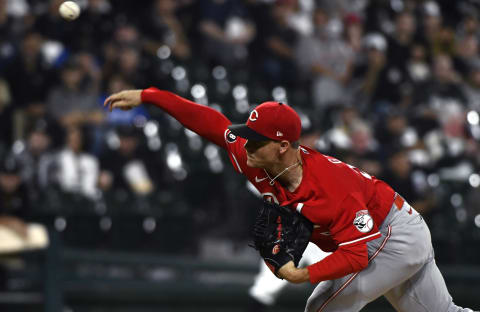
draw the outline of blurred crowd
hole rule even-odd
[[[258,200],[250,193],[244,179],[235,175],[226,156],[218,147],[202,139],[156,108],[146,104],[131,111],[108,112],[101,106],[107,95],[120,90],[153,86],[170,91],[221,111],[234,122],[244,122],[252,106],[271,99],[289,103],[301,114],[303,128],[302,143],[334,156],[386,181],[424,215],[431,228],[439,262],[479,263],[480,254],[468,246],[480,243],[480,208],[476,202],[480,197],[480,26],[480,2],[473,0],[337,0],[150,0],[146,1],[76,0],[83,10],[78,20],[67,22],[58,15],[59,0],[0,0],[0,223],[19,222],[14,228],[21,232],[23,222],[37,221],[64,235],[67,245],[195,253],[203,236],[219,236],[238,241],[248,240],[248,233]]]

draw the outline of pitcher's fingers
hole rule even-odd
[[[120,101],[112,101],[111,103],[110,101],[108,108],[109,106],[109,111],[112,112],[114,108],[118,107],[118,102]]]
[[[119,103],[122,101],[119,100],[112,100],[108,102],[108,107],[110,112],[112,112],[113,109],[117,107],[119,107]]]
[[[104,106],[105,106],[109,105],[110,101],[111,103],[112,97],[114,95],[111,95],[105,99],[103,105]]]
[[[112,95],[110,96],[104,100],[103,106],[105,107],[106,106],[110,104],[112,100]]]
[[[108,105],[108,103],[111,103],[120,99],[122,98],[119,95],[119,93],[117,93],[110,95],[104,102],[104,106]]]
[[[114,108],[118,108],[122,109],[126,107],[130,107],[131,105],[124,100],[117,100],[113,102],[112,102],[110,106],[112,110]]]

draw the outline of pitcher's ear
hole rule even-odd
[[[290,142],[286,140],[283,140],[279,142],[280,144],[280,153],[284,153],[288,150],[291,145]]]

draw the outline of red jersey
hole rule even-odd
[[[335,279],[363,269],[368,265],[368,254],[366,242],[381,237],[378,229],[393,205],[395,192],[384,182],[334,158],[305,147],[300,147],[302,160],[303,172],[302,181],[295,191],[290,192],[277,181],[271,182],[264,169],[248,167],[246,153],[244,146],[246,140],[232,134],[227,128],[231,123],[225,116],[209,107],[195,103],[171,93],[153,88],[142,91],[142,102],[152,103],[161,108],[179,121],[187,128],[227,150],[229,156],[236,171],[245,175],[264,197],[281,205],[288,205],[302,214],[315,224],[311,240],[322,249],[333,253],[317,263],[308,266],[310,281],[314,283],[324,280]]]
[[[291,206],[314,223],[314,231],[311,241],[318,245],[323,251],[335,251],[337,247],[372,240],[380,237],[379,227],[390,210],[394,197],[395,192],[384,182],[332,157],[324,155],[307,147],[300,147],[303,170],[303,175],[301,183],[295,191],[291,192],[286,189],[277,181],[270,183],[270,179],[264,169],[247,167],[246,151],[243,146],[247,140],[234,136],[227,128],[225,135],[229,156],[236,170],[245,175],[252,184],[258,189],[265,199],[271,200],[283,206]]]

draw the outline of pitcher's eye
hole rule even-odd
[[[268,144],[271,141],[257,141],[247,140],[247,141],[244,146],[247,150],[252,151],[254,151]]]

